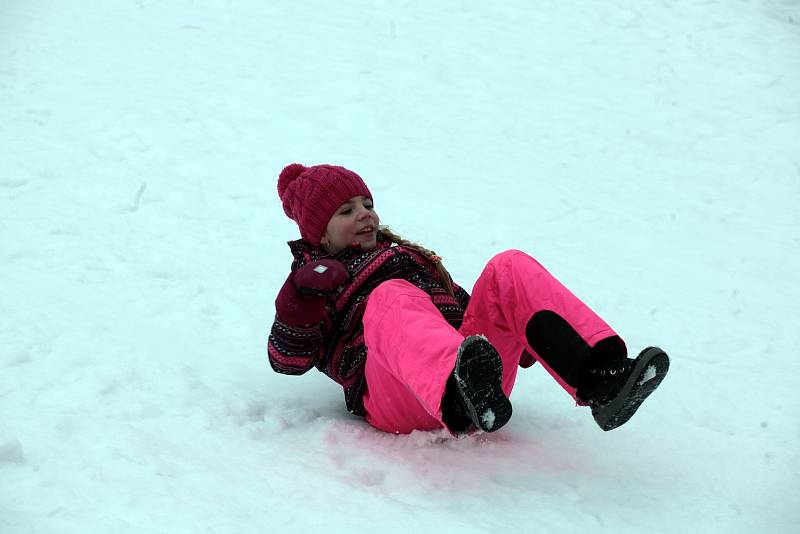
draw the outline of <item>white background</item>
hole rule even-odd
[[[89,1],[3,0],[0,4],[0,532],[31,533],[466,532],[800,532],[800,372],[800,3],[796,1],[384,1],[130,0]],[[456,280],[469,289],[492,254],[514,247],[532,254],[621,333],[632,353],[656,343],[672,355],[671,375],[626,426],[604,434],[539,366],[521,372],[513,397],[515,417],[500,432],[455,440],[442,433],[382,434],[346,412],[340,388],[315,370],[299,378],[273,374],[266,360],[266,341],[277,294],[292,261],[285,242],[298,237],[296,226],[283,215],[275,190],[279,170],[290,162],[345,164],[366,178],[385,224],[439,252]]]

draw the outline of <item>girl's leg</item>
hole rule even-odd
[[[504,367],[503,388],[508,396],[514,384],[520,356],[525,349],[532,354],[577,402],[576,389],[579,375],[589,355],[589,348],[597,346],[599,341],[608,340],[600,345],[625,356],[625,345],[604,321],[557,280],[533,258],[515,249],[502,253],[491,259],[475,284],[460,332],[464,336],[475,334],[484,334],[500,354]]]
[[[414,430],[429,430],[444,427],[441,404],[448,378],[452,374],[459,347],[464,337],[447,322],[433,304],[429,295],[407,281],[398,279],[381,283],[370,295],[363,318],[365,343],[368,349],[365,371],[367,390],[364,395],[364,405],[367,412],[367,421],[378,429],[395,433],[408,433]]]

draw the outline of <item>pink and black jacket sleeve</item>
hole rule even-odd
[[[268,356],[270,364],[273,370],[279,373],[293,375],[303,374],[318,364],[322,358],[325,350],[325,332],[329,329],[327,313],[321,320],[313,321],[306,324],[299,324],[298,317],[293,317],[293,321],[281,317],[280,312],[276,312],[276,316],[271,329],[268,342]],[[312,260],[309,254],[296,251],[295,260],[292,265],[292,273]],[[302,315],[301,310],[297,310],[294,315]]]
[[[309,326],[295,326],[284,323],[276,316],[271,329],[268,344],[268,355],[270,364],[273,370],[282,374],[297,375],[303,374],[315,366],[320,360],[324,351],[323,323]]]

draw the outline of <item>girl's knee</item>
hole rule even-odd
[[[531,256],[523,251],[516,249],[511,249],[500,253],[495,256],[488,262],[484,273],[491,277],[502,279],[508,279],[514,276],[530,277],[539,275],[547,272],[544,266]]]
[[[381,283],[373,290],[372,295],[379,294],[415,293],[421,292],[421,290],[408,281],[403,279],[391,279]]]
[[[516,249],[509,249],[499,253],[493,257],[491,261],[498,260],[498,261],[511,259],[517,256],[522,255],[528,256],[520,250]]]
[[[503,265],[520,261],[527,262],[532,262],[538,265],[538,262],[528,254],[518,249],[509,249],[494,256],[489,262],[489,264],[498,265],[502,264]]]
[[[377,301],[385,302],[388,301],[393,301],[400,297],[424,297],[430,299],[429,295],[411,283],[403,279],[392,279],[381,283],[370,293],[369,300],[373,304]]]

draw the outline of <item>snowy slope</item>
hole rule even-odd
[[[800,333],[800,1],[558,2],[420,2],[207,0],[72,2],[6,0],[0,11],[0,533],[267,532],[800,532],[800,393]],[[288,162],[345,164],[366,177],[384,223],[438,251],[456,280],[469,288],[492,254],[511,247],[529,251],[624,335],[633,353],[648,344],[661,344],[674,358],[669,378],[629,424],[603,434],[539,367],[519,373],[511,423],[495,434],[456,439],[437,433],[383,435],[345,412],[340,388],[318,373],[291,378],[271,373],[264,352],[274,297],[291,263],[286,242],[298,233],[281,211],[275,189],[278,170]]]

